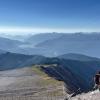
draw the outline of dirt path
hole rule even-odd
[[[36,84],[39,78],[39,76],[32,72],[32,68],[23,68],[21,69],[11,70],[5,71],[1,71],[0,74],[0,91],[6,90],[10,89],[9,90],[21,88],[30,87],[35,87]]]
[[[2,100],[6,100],[7,97],[7,99],[8,100],[10,99],[8,99],[9,97],[12,100],[15,100],[15,99],[12,99],[11,98],[13,96],[13,98],[15,97],[16,98],[18,97],[17,96],[22,98],[23,96],[23,98],[26,97],[24,98],[28,97],[26,98],[30,97],[30,96],[35,99],[36,97],[39,98],[43,97],[44,99],[47,95],[48,99],[49,100],[49,98],[52,94],[52,98],[56,98],[55,97],[57,98],[59,97],[56,97],[55,93],[56,95],[56,92],[62,91],[61,90],[62,87],[60,85],[59,88],[55,87],[55,83],[53,87],[52,85],[50,86],[44,86],[44,84],[40,82],[42,81],[41,76],[40,76],[33,72],[31,67],[29,67],[27,68],[18,69],[14,70],[2,71],[0,73],[0,98],[6,98],[4,99]],[[58,98],[62,98],[62,96],[58,96],[60,97]],[[35,100],[40,100],[41,99],[37,99]],[[21,99],[20,100],[23,100],[24,99]],[[25,99],[27,100],[29,99]],[[17,99],[16,100],[19,100]]]

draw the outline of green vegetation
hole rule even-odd
[[[41,84],[48,85],[57,84],[58,85],[59,83],[59,86],[62,82],[55,79],[49,76],[44,72],[42,70],[40,66],[47,67],[51,66],[50,67],[52,66],[50,65],[34,65],[32,68],[32,69],[36,74],[40,75],[42,80]]]
[[[45,65],[47,64],[43,65],[34,65],[32,68],[32,69],[34,72],[35,73],[40,76],[40,79],[37,84],[40,86],[45,88],[45,93],[44,94],[45,96],[63,96],[63,90],[62,85],[63,87],[63,82],[61,81],[59,81],[49,76],[44,72],[43,71],[40,66],[46,67],[53,67],[57,66],[54,64],[51,65],[53,66],[49,65]],[[43,94],[39,93],[41,94],[39,95],[43,95]]]
[[[41,84],[46,85],[56,85],[54,84],[59,85],[63,84],[62,83],[62,82],[55,79],[49,76],[44,72],[42,70],[40,66],[47,67],[53,67],[50,65],[34,65],[32,68],[33,71],[40,76],[41,76]],[[55,66],[55,65],[54,64],[54,66]]]
[[[40,65],[34,65],[32,68],[33,71],[37,74],[41,76],[47,76],[42,70],[39,66]]]

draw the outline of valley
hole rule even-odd
[[[0,100],[100,100],[100,0],[0,0]]]
[[[35,35],[29,34],[31,35],[25,36],[21,35],[15,36],[1,36],[0,39],[0,49],[6,51],[14,53],[16,53],[28,55],[40,55],[50,57],[54,57],[65,54],[73,53],[77,54],[75,53],[86,55],[95,57],[100,58],[99,52],[100,50],[99,46],[100,40],[100,34],[98,32],[92,33],[92,32],[88,34],[89,33],[80,32],[82,33],[72,33],[68,34],[64,33],[60,33],[54,32],[56,33],[39,33]],[[96,49],[97,48],[99,49]]]
[[[71,96],[69,95],[75,96],[85,92],[85,93],[93,90],[94,82],[93,77],[94,79],[95,74],[100,70],[100,60],[99,55],[92,55],[87,52],[90,52],[93,47],[93,50],[96,48],[97,48],[99,39],[99,34],[79,34],[81,33],[73,34],[48,33],[48,34],[42,33],[44,34],[30,35],[29,37],[25,38],[20,37],[20,41],[19,39],[15,37],[14,39],[10,38],[1,38],[0,36],[0,41],[3,43],[0,43],[0,94],[0,98],[1,100],[6,96],[5,100],[9,98],[12,100],[15,98],[21,97],[21,100],[25,99],[28,100],[29,98],[33,98],[37,100],[40,100],[40,98],[44,100],[48,100],[52,98],[52,100],[62,100],[66,97]],[[84,52],[84,48],[89,47],[87,46],[88,42],[90,45],[91,43],[91,48],[85,49],[87,53]],[[92,45],[93,41],[95,41],[95,48],[94,47],[94,45]],[[99,52],[94,53],[95,54]],[[8,45],[11,44],[10,46]],[[89,55],[84,55],[87,54]]]

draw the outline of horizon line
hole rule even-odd
[[[93,29],[86,28],[88,29],[84,28],[42,28],[28,27],[0,27],[0,34],[11,34],[12,35],[17,34],[15,35],[19,34],[20,36],[21,32],[23,34],[30,34],[45,33],[99,33],[100,31],[100,29],[95,29],[91,28]]]

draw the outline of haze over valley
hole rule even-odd
[[[25,67],[31,69],[33,65],[33,69],[35,64],[36,65],[42,70],[42,71],[50,77],[51,77],[59,81],[63,81],[64,85],[65,83],[66,91],[69,93],[73,93],[74,91],[77,95],[77,91],[80,87],[80,92],[86,92],[90,90],[92,90],[94,83],[92,79],[96,72],[100,69],[99,64],[100,66],[99,49],[99,44],[100,38],[99,40],[100,34],[98,33],[93,33],[89,34],[83,33],[67,34],[61,33],[40,33],[42,34],[32,35],[31,35],[27,38],[21,37],[19,41],[16,37],[12,39],[6,36],[7,37],[0,37],[0,67],[1,73],[4,71],[8,70],[7,74],[8,76],[10,75],[12,76],[14,74],[10,74],[9,70],[17,70],[17,73],[19,73],[19,68],[23,71],[22,69]],[[11,80],[9,79],[10,82],[14,81],[13,78],[15,78],[16,74]],[[1,77],[5,75],[3,75],[1,74]],[[52,65],[55,64],[56,64],[56,66]],[[98,50],[96,49],[98,46]],[[2,79],[3,81],[5,80],[3,79]],[[74,75],[74,80],[73,78]]]
[[[23,54],[30,55],[41,55],[49,57],[52,57],[61,55],[69,53],[73,53],[84,54],[89,56],[98,57],[100,58],[99,51],[100,34],[98,33],[77,33],[73,34],[55,33],[40,33],[42,34],[30,35],[27,38],[23,36],[14,36],[14,38],[12,39],[6,36],[0,38],[0,49],[5,51],[9,51],[10,52]],[[19,39],[20,37],[20,41]],[[96,49],[97,48],[99,49]]]

